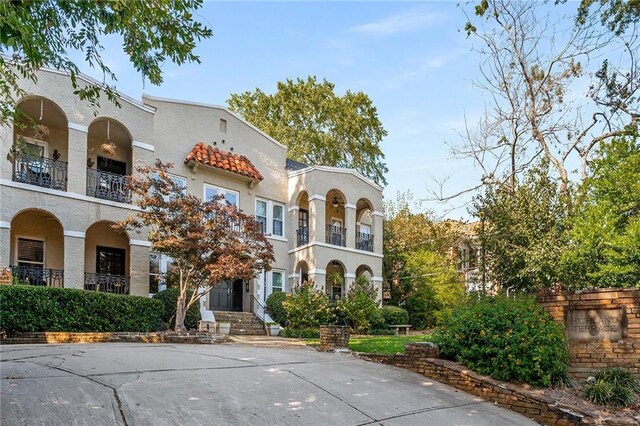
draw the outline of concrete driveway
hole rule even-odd
[[[17,345],[0,347],[1,403],[0,421],[2,425],[188,425],[269,425],[274,424],[345,425],[375,424],[392,425],[526,425],[535,423],[520,415],[408,371],[358,360],[347,354],[320,353],[310,349],[266,348],[237,344],[214,345],[124,344],[56,345]]]

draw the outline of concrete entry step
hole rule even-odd
[[[231,322],[230,335],[235,335],[264,336],[266,334],[263,322],[252,313],[248,312],[220,311],[213,311],[215,318],[217,322]]]

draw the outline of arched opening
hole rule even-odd
[[[298,247],[309,243],[309,205],[308,194],[306,191],[302,191],[298,197],[297,201],[298,211],[298,224],[296,232],[297,242]]]
[[[124,125],[110,118],[98,118],[91,123],[88,130],[87,142],[88,146],[87,173],[87,195],[98,198],[127,203],[131,201],[130,192],[126,187],[127,180],[132,171],[132,137]]]
[[[373,252],[373,237],[372,233],[373,225],[373,215],[372,217],[373,208],[371,202],[364,198],[358,200],[356,207],[356,222],[357,220],[356,229],[356,249]]]
[[[307,262],[301,260],[297,265],[295,269],[295,281],[294,285],[299,286],[304,283],[309,281],[309,270]]]
[[[333,260],[326,266],[326,292],[332,300],[336,300],[342,297],[345,291],[345,268],[343,264],[337,260]]]
[[[346,203],[346,198],[343,193],[336,189],[333,189],[327,192],[326,197],[325,219],[326,221],[326,243],[338,246],[346,247],[345,207]]]
[[[64,234],[63,227],[57,218],[48,212],[36,209],[30,209],[18,213],[11,222],[10,248],[11,268],[13,277],[24,283],[43,286],[64,287]]]
[[[12,174],[12,180],[18,182],[65,191],[67,187],[68,135],[68,122],[65,115],[58,105],[46,98],[33,96],[24,99],[16,105],[17,118],[14,122],[14,128],[12,158],[13,167]]]
[[[360,265],[356,270],[356,279],[362,277],[367,279],[367,281],[371,282],[373,278],[373,273],[370,267],[366,265]]]
[[[113,293],[124,294],[129,294],[129,238],[125,231],[114,227],[114,222],[101,221],[93,224],[87,229],[85,239],[85,279],[84,286],[85,290],[90,290]]]

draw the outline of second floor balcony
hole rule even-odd
[[[356,249],[366,251],[373,252],[373,235],[366,233],[362,233],[360,232],[356,234]]]
[[[296,230],[296,235],[297,247],[299,247],[305,245],[309,243],[309,228],[307,227],[303,227]]]
[[[326,229],[326,236],[325,240],[327,244],[329,244],[337,246],[346,247],[346,228],[344,227],[327,224]]]
[[[11,273],[13,278],[18,280],[19,282],[37,286],[58,287],[63,287],[64,279],[64,271],[62,270],[45,268],[38,266],[13,265],[11,268]]]
[[[111,293],[120,294],[129,294],[129,290],[130,280],[128,276],[106,274],[92,273],[85,273],[84,288],[86,290]]]
[[[127,185],[129,181],[129,176],[117,174],[99,170],[91,169],[87,169],[87,196],[124,203],[131,203],[131,192]]]
[[[50,158],[43,157],[20,152],[15,152],[13,156],[13,167],[12,180],[14,181],[51,189],[66,191],[67,187],[67,163]]]

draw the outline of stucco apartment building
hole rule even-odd
[[[225,282],[212,292],[206,303],[211,310],[253,311],[275,290],[290,291],[296,283],[309,279],[333,296],[343,294],[358,275],[367,275],[382,294],[382,188],[354,170],[304,164],[287,160],[287,148],[224,107],[143,95],[142,102],[121,94],[120,108],[103,99],[96,115],[92,106],[73,95],[68,77],[57,71],[46,70],[39,73],[37,84],[25,81],[22,86],[28,94],[17,102],[16,108],[32,119],[35,125],[0,127],[1,148],[0,173],[0,267],[11,268],[12,274],[35,285],[44,285],[147,296],[163,288],[163,272],[171,268],[171,260],[152,252],[144,233],[117,231],[110,225],[137,212],[125,184],[128,175],[136,174],[136,167],[153,163],[157,158],[174,164],[173,174],[189,193],[205,198],[221,194],[247,214],[256,215],[274,248],[275,260],[273,270],[247,282]],[[338,276],[344,277],[341,284],[325,278]],[[22,149],[15,150],[18,140]]]

